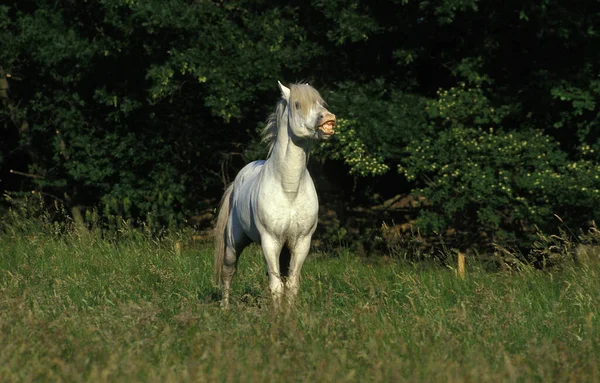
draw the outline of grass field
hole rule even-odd
[[[468,261],[466,279],[459,279],[453,270],[439,266],[392,261],[362,259],[347,253],[312,255],[305,264],[300,298],[296,309],[286,317],[272,312],[268,304],[263,260],[255,247],[243,255],[232,293],[232,308],[228,311],[220,310],[212,283],[212,251],[209,244],[191,244],[182,233],[159,240],[133,233],[124,233],[117,239],[104,239],[99,235],[18,235],[7,233],[0,237],[0,382],[38,381],[159,381],[254,381],[258,382],[305,381],[319,382],[370,381],[541,381],[598,381],[600,362],[600,265],[594,262],[547,271],[524,270],[518,273],[488,272]],[[178,240],[185,244],[180,252],[175,248]]]

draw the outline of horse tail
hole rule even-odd
[[[220,286],[222,281],[221,277],[225,254],[225,247],[226,227],[229,215],[231,200],[233,189],[233,183],[228,186],[222,198],[215,228],[215,243],[214,266],[214,281],[216,286]]]

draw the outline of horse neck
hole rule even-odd
[[[267,167],[273,175],[280,183],[283,190],[286,194],[293,195],[297,194],[300,185],[303,179],[306,175],[307,162],[310,149],[308,143],[305,145],[297,144],[299,140],[295,140],[288,126],[288,119],[284,118],[279,124],[277,137],[273,147],[271,155],[267,161]]]

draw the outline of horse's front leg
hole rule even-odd
[[[268,235],[263,235],[261,239],[261,244],[264,257],[267,264],[267,268],[269,279],[269,287],[272,297],[274,307],[279,309],[281,298],[284,292],[284,284],[281,277],[279,263],[279,256],[283,245],[276,239]]]
[[[294,302],[299,290],[301,270],[304,262],[309,252],[311,240],[311,235],[300,238],[297,240],[294,247],[290,249],[291,257],[290,262],[289,275],[286,284],[286,296],[290,307]]]

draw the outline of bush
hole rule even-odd
[[[432,121],[424,135],[413,140],[406,149],[408,153],[398,168],[399,172],[418,185],[414,193],[424,196],[427,202],[421,211],[416,225],[427,232],[440,232],[449,228],[472,233],[485,233],[492,241],[504,241],[517,238],[532,239],[537,227],[549,233],[557,227],[555,215],[561,217],[569,226],[580,227],[587,222],[598,218],[599,213],[590,208],[600,204],[600,165],[584,158],[571,159],[555,140],[539,129],[524,128],[516,131],[503,128],[502,123],[511,110],[505,107],[495,109],[480,87],[469,88],[462,84],[447,91],[440,91],[437,99],[430,102],[427,109]]]
[[[348,173],[355,176],[376,176],[384,174],[389,170],[389,166],[384,163],[383,156],[377,153],[372,154],[363,140],[359,138],[355,129],[356,121],[338,118],[335,130],[334,140],[324,142],[318,147],[317,152],[327,158],[343,161],[347,165],[349,169]]]

